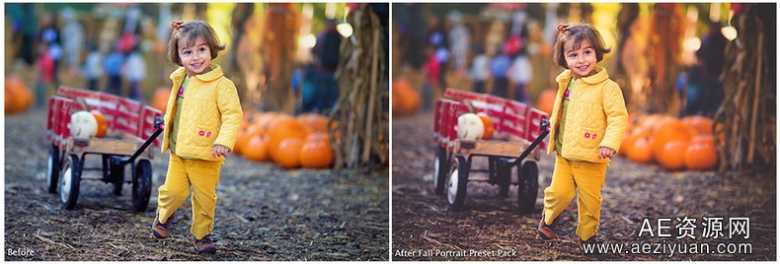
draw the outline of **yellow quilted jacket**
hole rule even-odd
[[[178,135],[176,143],[176,154],[184,158],[215,161],[224,159],[223,157],[217,158],[212,155],[213,145],[217,144],[225,146],[232,150],[238,134],[243,114],[236,88],[233,82],[224,76],[223,72],[219,66],[213,66],[214,68],[209,72],[195,76],[189,79],[188,86],[184,92],[181,113],[178,126]],[[175,111],[175,101],[180,87],[186,75],[186,70],[182,66],[170,75],[173,84],[165,112],[162,151],[168,150]]]
[[[599,158],[599,147],[606,147],[618,151],[627,126],[628,116],[622,92],[618,85],[610,79],[606,69],[599,67],[596,73],[588,77],[575,79],[567,111],[568,115],[563,133],[562,150],[559,154],[566,159],[594,162],[606,162],[609,160]],[[554,142],[559,133],[558,124],[562,110],[562,104],[563,94],[573,76],[570,70],[566,70],[556,77],[558,88],[551,117],[550,142],[547,146],[547,154],[556,151]]]

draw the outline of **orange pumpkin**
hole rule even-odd
[[[420,105],[420,96],[415,89],[412,88],[410,83],[405,78],[399,78],[393,82],[392,93],[394,104],[397,99],[398,110],[394,106],[393,113],[396,114],[402,115],[405,114],[409,114],[413,113],[417,111]]]
[[[281,167],[287,169],[299,167],[301,164],[300,156],[303,145],[303,140],[299,138],[286,138],[279,143],[273,152],[276,155],[271,157],[275,160],[274,161]]]
[[[680,140],[672,140],[674,141],[667,142],[664,146],[662,150],[661,155],[656,157],[656,158],[661,166],[669,170],[677,170],[685,168],[686,151],[688,147],[688,142]]]
[[[683,119],[683,122],[698,134],[713,134],[713,120],[704,116],[690,116]]]
[[[648,139],[640,137],[633,141],[628,150],[627,156],[630,160],[641,163],[648,163],[652,161],[653,155],[652,148]]]
[[[11,114],[26,111],[32,105],[33,101],[33,94],[18,76],[15,75],[11,75],[6,77],[5,84],[5,110],[6,114]]]
[[[667,143],[674,141],[681,141],[686,142],[690,141],[691,137],[690,131],[686,125],[681,121],[675,118],[667,118],[661,120],[655,128],[651,138],[651,142],[655,158],[660,161]],[[680,152],[685,152],[681,150],[677,150]]]
[[[156,90],[153,96],[152,102],[152,106],[163,112],[165,112],[169,96],[170,96],[170,89],[163,87],[161,87]]]
[[[537,108],[549,114],[551,114],[554,106],[554,102],[556,94],[556,90],[554,89],[545,89],[539,96],[537,100]]]
[[[624,137],[619,149],[618,154],[623,156],[627,156],[630,148],[639,137],[630,132],[626,132],[626,134]]]
[[[308,113],[300,115],[295,118],[310,131],[313,132],[328,132],[328,125],[329,119],[322,115],[315,113]]]
[[[254,115],[253,120],[253,124],[258,125],[261,133],[267,133],[273,123],[273,122],[277,117],[282,116],[284,115],[279,113],[274,112],[270,112],[260,113],[259,112]]]
[[[256,161],[266,161],[268,158],[268,143],[265,137],[258,135],[254,135],[249,141],[246,145],[242,147],[242,153],[246,159]]]
[[[97,127],[96,136],[99,137],[104,137],[107,133],[108,125],[107,121],[105,117],[100,111],[96,110],[92,110],[91,112],[92,114],[95,118],[97,122]]]
[[[266,134],[268,138],[271,157],[275,161],[282,160],[281,153],[276,153],[277,147],[283,140],[291,138],[299,139],[302,142],[307,135],[306,128],[302,125],[294,118],[291,116],[282,114],[276,117],[272,122]]]
[[[712,135],[708,135],[706,134],[704,135],[698,135],[692,138],[694,139],[691,140],[691,144],[712,144],[714,147],[714,138]]]
[[[301,150],[300,155],[300,160],[303,167],[308,168],[327,168],[331,166],[333,161],[333,152],[327,135],[322,133],[314,133],[308,137]]]
[[[235,148],[235,152],[240,154],[248,146],[251,139],[258,136],[263,136],[260,126],[256,124],[252,124],[247,128],[243,130],[240,130],[236,141]]]
[[[713,144],[704,141],[694,143],[690,144],[687,149],[685,155],[685,164],[689,169],[696,170],[707,170],[711,169],[716,165],[717,161],[717,157],[716,150]]]
[[[494,132],[494,128],[492,120],[486,113],[477,113],[480,118],[483,124],[484,130],[482,138],[484,139],[488,139],[492,138]]]

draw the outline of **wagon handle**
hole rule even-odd
[[[542,118],[540,122],[540,128],[541,132],[534,140],[530,146],[523,151],[519,157],[512,162],[512,166],[516,166],[526,158],[531,152],[535,148],[542,142],[549,132],[549,122],[547,118]]]
[[[154,117],[154,128],[157,130],[163,129],[163,122],[162,118],[158,115]]]
[[[160,117],[161,116],[155,116],[154,123],[155,130],[154,132],[131,157],[123,161],[123,165],[129,163],[134,162],[134,161],[140,154],[144,152],[149,145],[163,132],[163,123]]]

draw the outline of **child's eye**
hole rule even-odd
[[[206,49],[203,47],[202,46],[199,50],[200,52],[204,52]]]

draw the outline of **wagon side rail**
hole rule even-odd
[[[449,104],[469,104],[473,107],[475,111],[485,113],[493,121],[496,137],[509,139],[523,141],[529,144],[535,140],[542,132],[542,120],[549,118],[547,113],[523,103],[487,94],[483,94],[454,89],[447,89],[444,94],[445,99],[439,100],[450,100]],[[543,151],[546,147],[547,141],[543,140],[533,152]],[[456,124],[457,115],[455,116],[455,121],[449,125],[453,131]],[[436,117],[438,125],[442,125],[442,117]],[[449,127],[439,129],[440,131]],[[441,108],[437,107],[437,112]],[[448,109],[444,106],[442,109]],[[451,141],[456,138],[450,138]]]
[[[495,137],[515,140],[526,139],[527,123],[526,116],[529,107],[526,104],[487,94],[483,94],[454,89],[447,89],[443,97],[453,100],[470,104],[476,112],[485,113],[490,118],[494,125],[495,133]]]
[[[54,108],[50,102],[49,121],[46,122],[49,129],[55,122],[65,127],[64,131],[55,128],[57,136],[56,139],[64,142],[69,136],[67,129],[71,111],[83,110],[80,104],[74,99],[78,98],[83,99],[86,105],[91,109],[96,109],[103,113],[107,121],[109,130],[121,132],[138,140],[143,141],[154,133],[155,129],[154,124],[154,118],[163,116],[160,111],[134,100],[125,98],[102,92],[91,91],[63,86],[57,89],[57,95],[54,104]],[[71,106],[65,111],[58,111],[56,117],[52,118],[52,113],[55,109],[62,108],[61,104]],[[152,143],[156,146],[160,145],[159,138]],[[74,107],[70,104],[78,105],[79,107]],[[64,101],[69,101],[69,103],[60,103]],[[63,120],[62,115],[68,117]]]
[[[70,131],[68,127],[70,120],[71,113],[74,111],[82,110],[84,106],[72,99],[60,96],[52,96],[48,101],[47,131],[46,135],[48,140],[50,141],[56,146],[62,148],[70,137]]]

